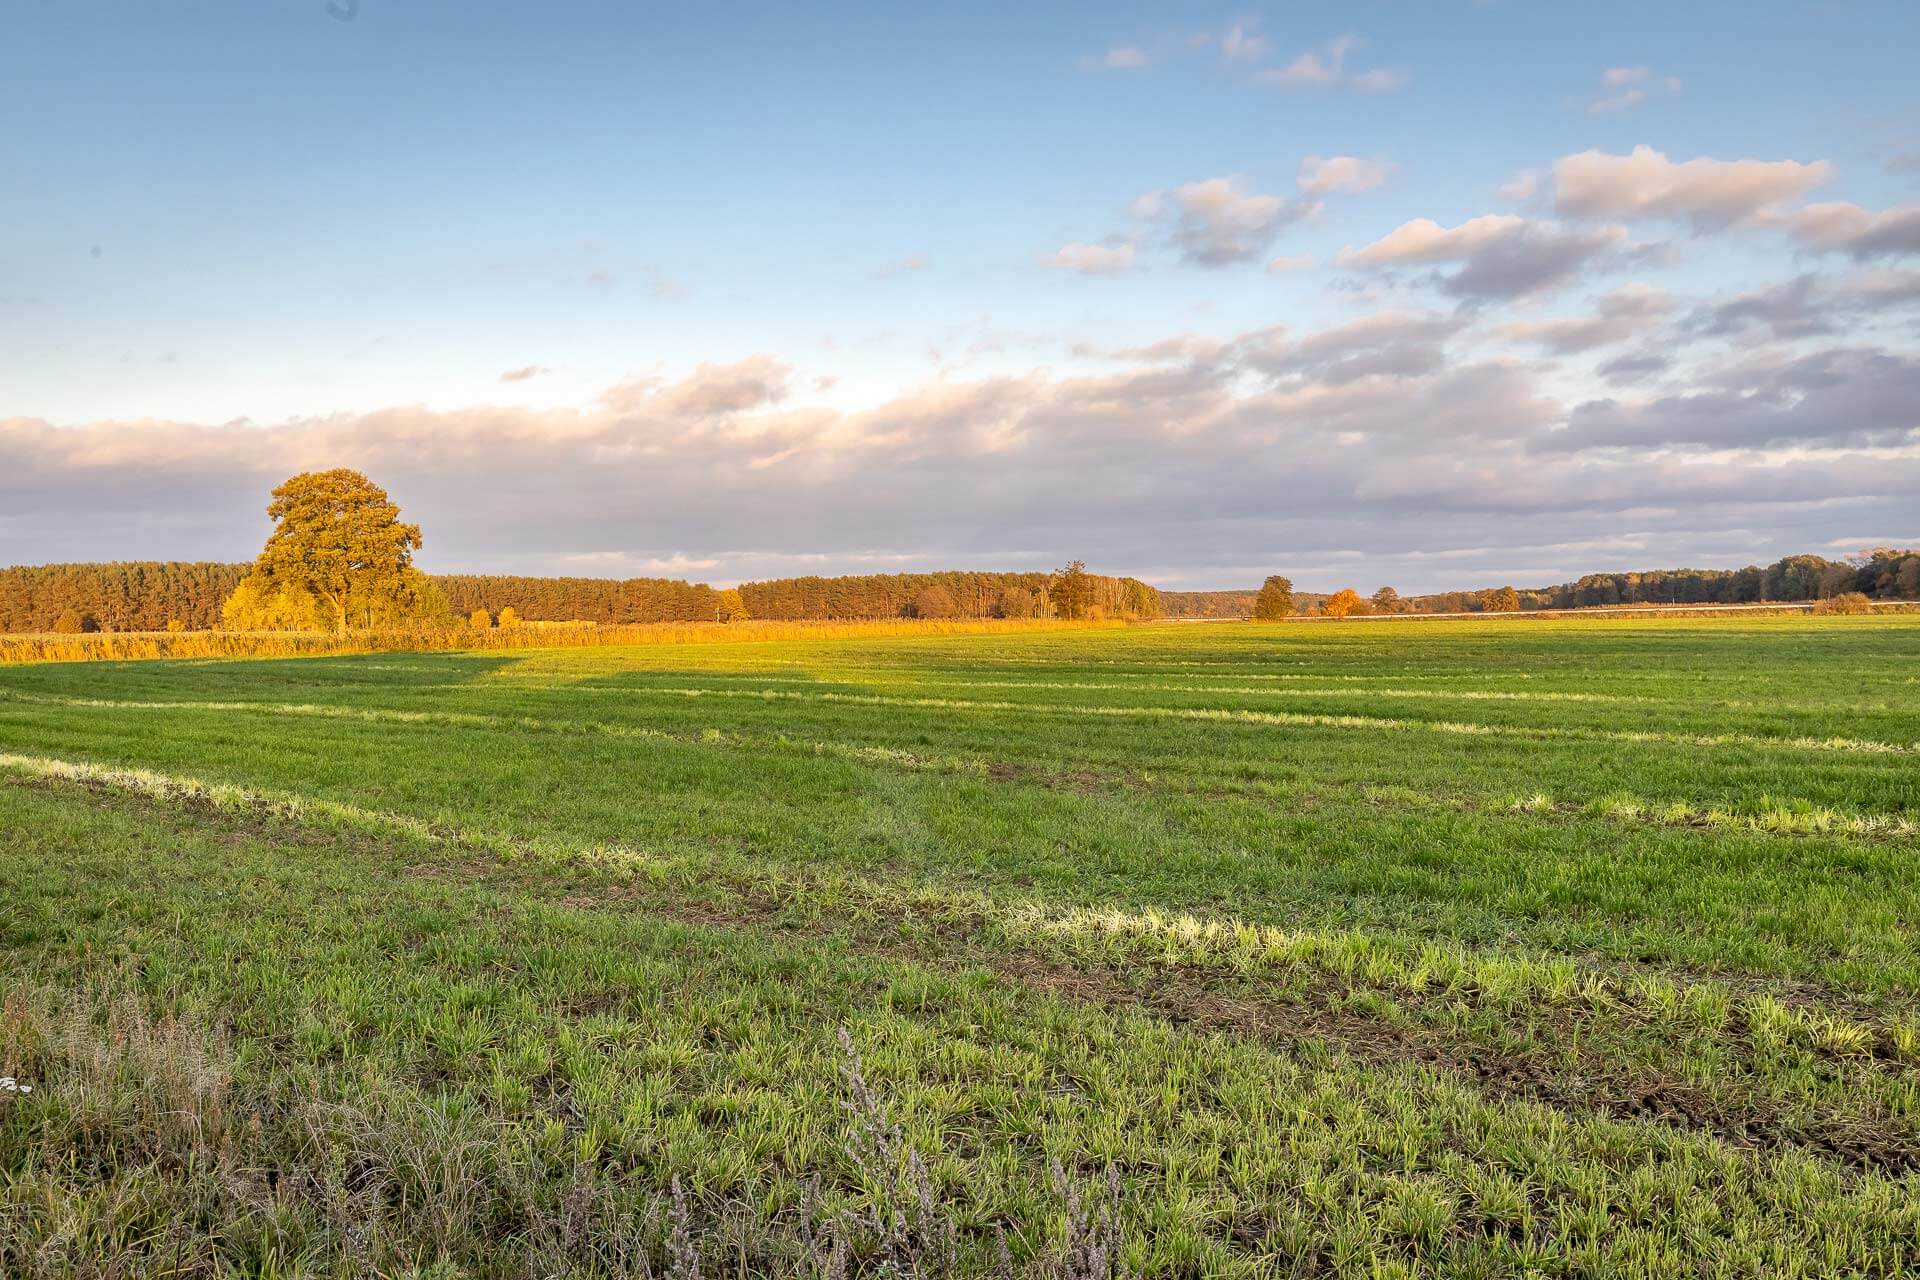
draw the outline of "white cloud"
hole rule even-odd
[[[1876,316],[1920,305],[1920,271],[1865,269],[1834,277],[1805,274],[1774,286],[1740,293],[1723,301],[1696,309],[1688,318],[1686,328],[1694,336],[1727,338],[1739,341],[1787,341],[1841,332],[1851,322],[1870,321]]]
[[[1358,193],[1378,188],[1390,174],[1392,166],[1383,161],[1347,156],[1322,157],[1309,155],[1302,163],[1297,183],[1303,194],[1316,197],[1337,192]]]
[[[1674,298],[1664,290],[1636,282],[1597,298],[1590,316],[1511,322],[1492,329],[1492,335],[1506,340],[1529,343],[1559,355],[1577,354],[1637,338],[1665,320],[1675,310]]]
[[[1814,162],[1698,159],[1677,163],[1643,144],[1624,157],[1591,150],[1563,157],[1554,164],[1556,210],[1566,216],[1682,219],[1703,230],[1721,228],[1750,219],[1827,181],[1832,169],[1825,161]]]
[[[1461,263],[1460,269],[1440,281],[1444,290],[1456,296],[1488,298],[1514,297],[1563,283],[1623,243],[1626,233],[1624,227],[1574,228],[1513,215],[1483,215],[1449,229],[1427,219],[1413,219],[1366,247],[1342,249],[1335,263],[1349,269],[1382,268],[1422,264]]]
[[[1048,262],[1055,267],[1084,274],[1100,275],[1121,273],[1132,269],[1136,260],[1136,250],[1132,244],[1103,245],[1080,243],[1070,243],[1059,250]]]
[[[1150,64],[1150,58],[1146,51],[1138,46],[1122,45],[1109,49],[1098,61],[1098,67],[1107,70],[1129,70],[1145,68]]]
[[[1338,37],[1320,48],[1301,53],[1285,67],[1264,69],[1258,76],[1261,81],[1291,88],[1329,88],[1346,85],[1364,92],[1380,92],[1397,88],[1405,83],[1404,73],[1380,68],[1353,74],[1348,67],[1348,57],[1366,43],[1357,36],[1349,34]]]
[[[1357,37],[1349,35],[1337,38],[1328,44],[1323,51],[1308,51],[1301,54],[1287,67],[1263,73],[1262,78],[1271,82],[1295,86],[1326,87],[1339,83],[1345,77],[1345,62],[1347,54],[1362,43]]]
[[[1223,177],[1188,183],[1172,189],[1150,192],[1133,202],[1137,217],[1163,223],[1186,263],[1215,267],[1256,258],[1285,226],[1308,215],[1317,207],[1313,202],[1248,191],[1241,177]]]
[[[1315,265],[1315,259],[1310,256],[1283,256],[1273,257],[1266,265],[1266,271],[1270,274],[1283,274],[1311,268]]]
[[[1601,93],[1588,103],[1589,114],[1608,114],[1624,112],[1643,104],[1653,97],[1680,93],[1683,84],[1678,78],[1670,76],[1655,77],[1647,65],[1609,67],[1601,76]]]
[[[1792,235],[1811,248],[1847,252],[1859,258],[1920,253],[1920,204],[1905,205],[1874,213],[1850,203],[1836,202],[1809,205],[1792,215],[1787,224]]]
[[[1504,199],[1517,202],[1530,200],[1539,192],[1542,176],[1538,171],[1528,170],[1520,173],[1496,189],[1496,194]]]

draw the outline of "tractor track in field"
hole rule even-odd
[[[239,701],[113,700],[0,691],[0,702],[102,709],[218,712],[474,730],[482,732],[581,735],[717,749],[815,755],[912,774],[948,775],[1088,795],[1107,790],[1172,794],[1199,800],[1232,799],[1260,803],[1303,802],[1300,796],[1277,796],[1254,787],[1208,784],[1176,769],[1145,777],[1139,771],[1084,766],[1064,767],[959,754],[928,755],[872,743],[793,739],[726,732],[677,730],[592,720],[549,719],[515,714]],[[1435,793],[1382,794],[1350,783],[1335,789],[1350,803],[1550,820],[1601,819],[1623,827],[1655,827],[1674,830],[1727,830],[1778,838],[1821,836],[1903,844],[1920,838],[1920,822],[1904,815],[1787,807],[1752,813],[1674,801],[1615,796],[1588,803],[1557,801],[1543,795],[1502,799]]]
[[[771,941],[833,943],[857,956],[896,960],[938,970],[987,970],[1026,993],[1156,1018],[1184,1032],[1239,1036],[1291,1057],[1316,1047],[1362,1067],[1416,1067],[1474,1088],[1492,1100],[1544,1105],[1569,1116],[1644,1121],[1709,1136],[1755,1155],[1797,1149],[1844,1166],[1898,1176],[1920,1170],[1920,1129],[1868,1107],[1856,1112],[1823,1102],[1796,1116],[1766,1095],[1716,1095],[1650,1063],[1618,1061],[1590,1044],[1601,1023],[1566,1006],[1537,1005],[1531,1011],[1542,1021],[1524,1048],[1495,1047],[1417,1019],[1375,1016],[1344,1006],[1336,980],[1279,995],[1253,981],[1171,965],[1091,963],[1050,958],[963,920],[905,918],[888,923],[852,913],[795,913],[792,901],[740,893],[724,901],[687,898],[672,887],[639,882],[566,882],[545,868],[535,877],[494,856],[462,860],[435,859],[411,865],[404,873],[425,880],[508,880],[531,900],[570,910],[631,911],[692,926],[755,931]],[[223,827],[229,837],[265,834],[294,843],[338,849],[343,840],[391,860],[396,846],[371,832],[322,833],[265,806],[239,810],[184,795],[162,799],[91,778],[9,778],[6,785],[106,797],[109,803],[157,815],[176,826]],[[1421,1002],[1395,994],[1417,1015]]]

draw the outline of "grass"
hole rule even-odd
[[[443,1276],[772,1274],[1902,1276],[1920,1267],[1920,619],[1745,617],[1265,627],[1235,625],[6,668],[0,679],[0,1070],[33,1090],[0,1094],[0,1275]]]

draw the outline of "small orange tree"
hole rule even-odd
[[[1349,587],[1336,592],[1323,603],[1323,612],[1327,617],[1344,618],[1354,613],[1363,601],[1357,592]]]

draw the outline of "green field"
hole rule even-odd
[[[33,1092],[0,1092],[0,1276],[374,1276],[1132,1274],[1199,1276],[1913,1276],[1920,1263],[1920,617],[1178,626],[977,636],[0,668],[0,1070]]]

